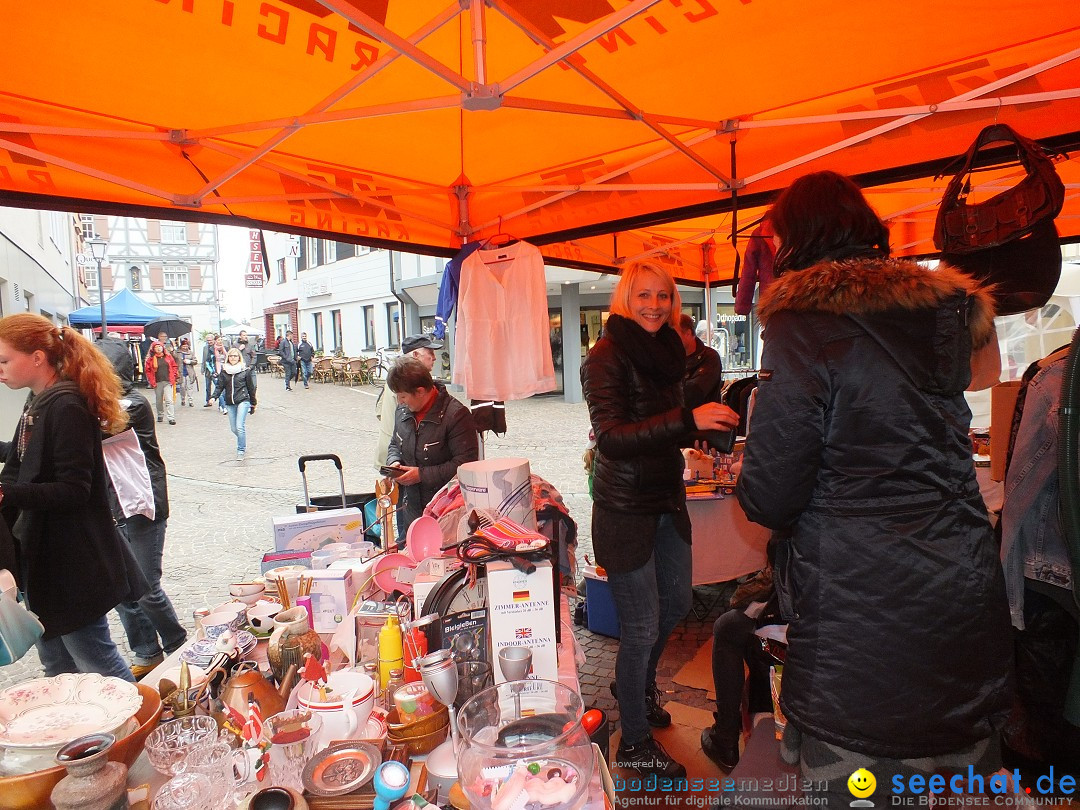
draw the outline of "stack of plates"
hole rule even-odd
[[[180,654],[180,660],[200,667],[207,667],[217,650],[215,640],[204,638],[194,642]],[[236,632],[236,646],[240,649],[242,657],[249,655],[255,648],[258,642],[253,634],[245,630],[241,630]]]

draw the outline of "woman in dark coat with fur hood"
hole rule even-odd
[[[829,781],[831,807],[850,802],[845,780],[858,767],[879,774],[928,774],[949,767],[989,774],[1001,767],[997,738],[1010,702],[1011,652],[1008,608],[995,543],[974,470],[964,389],[993,385],[1000,372],[991,296],[969,277],[945,265],[932,271],[910,260],[890,258],[886,228],[851,181],[830,171],[799,178],[773,206],[779,278],[762,297],[759,309],[765,336],[758,391],[736,495],[750,519],[790,535],[778,548],[775,577],[782,610],[790,622],[780,704],[789,721],[783,749],[790,762],[799,757],[804,778]]]
[[[69,672],[95,672],[132,681],[133,677],[111,638],[106,614],[121,601],[138,599],[148,587],[135,560],[116,530],[109,504],[101,432],[116,433],[127,425],[120,403],[121,386],[107,359],[75,330],[56,326],[40,315],[23,313],[0,319],[0,381],[12,389],[30,388],[31,393],[0,473],[0,507],[18,543],[19,580],[30,609],[37,614],[45,629],[37,647],[47,677]]]

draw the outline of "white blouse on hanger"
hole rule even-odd
[[[477,250],[464,260],[460,277],[456,334],[457,355],[452,382],[463,386],[471,399],[514,400],[554,390],[556,386],[549,334],[550,328],[543,257],[538,248],[526,242],[519,241],[500,248]]]

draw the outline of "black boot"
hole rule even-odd
[[[676,779],[686,779],[686,768],[670,756],[661,744],[650,736],[640,743],[630,746],[620,743],[617,751],[615,765],[619,767],[633,769],[643,776],[654,774],[661,778]]]
[[[722,769],[729,772],[738,764],[740,756],[739,748],[740,732],[738,726],[729,731],[723,731],[715,721],[716,714],[714,711],[714,724],[702,731],[700,740],[702,751],[718,766]]]
[[[660,704],[660,692],[655,682],[646,686],[646,714],[649,725],[654,728],[663,728],[671,725],[671,716]],[[609,687],[612,694],[618,701],[616,681],[611,681]]]

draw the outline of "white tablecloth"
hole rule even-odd
[[[687,507],[693,528],[693,569],[692,584],[697,585],[729,581],[764,568],[766,564],[766,545],[770,534],[769,530],[748,520],[734,495],[729,495],[722,498],[688,498]]]

